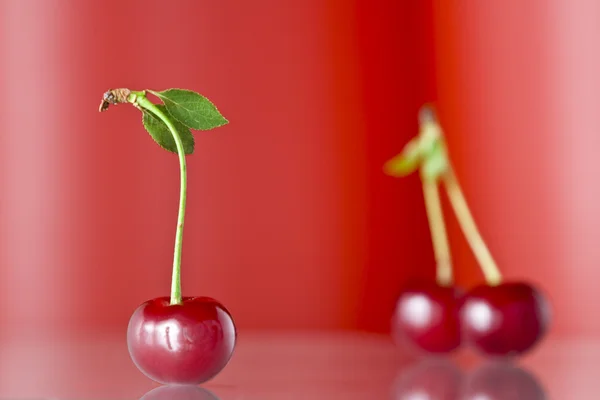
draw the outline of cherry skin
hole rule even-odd
[[[406,344],[411,348],[420,352],[435,354],[451,353],[461,345],[461,338],[459,314],[462,293],[458,288],[442,286],[433,281],[415,281],[408,284],[401,293],[398,299],[392,322],[392,330],[395,341],[399,344]]]
[[[542,292],[530,284],[522,282],[508,282],[495,286],[482,285],[476,287],[466,295],[460,314],[464,340],[482,353],[494,356],[516,356],[521,355],[530,350],[544,337],[549,327],[551,318],[550,306]]]
[[[465,386],[464,393],[461,399],[468,400],[478,400],[482,399],[491,400],[546,400],[547,398],[544,388],[532,374],[514,365],[502,363],[485,365],[477,369],[469,378]]]
[[[127,332],[127,342],[130,355],[136,367],[151,379],[163,384],[200,384],[213,378],[227,365],[233,353],[237,336],[235,324],[228,310],[216,300],[206,297],[184,297],[180,305],[170,305],[170,297],[160,297],[148,301],[142,304],[135,310],[130,319]]]

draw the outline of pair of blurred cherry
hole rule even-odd
[[[540,289],[527,282],[505,282],[477,227],[451,165],[440,125],[431,106],[427,105],[419,111],[420,133],[406,145],[401,153],[386,163],[384,169],[387,174],[398,177],[406,176],[418,170],[423,184],[423,192],[437,266],[436,281],[409,281],[400,294],[392,321],[392,330],[396,340],[424,352],[436,354],[450,353],[465,344],[488,356],[518,356],[533,348],[545,335],[549,328],[551,316],[549,303]],[[453,284],[453,272],[450,252],[438,186],[443,186],[462,231],[477,260],[486,282],[468,291]]]
[[[426,353],[440,354],[449,353],[459,348],[463,345],[467,345],[486,355],[493,356],[518,356],[533,348],[543,337],[547,331],[549,323],[549,308],[545,299],[538,289],[527,283],[521,282],[507,282],[496,286],[480,285],[466,293],[454,286],[445,286],[432,282],[413,282],[404,289],[399,298],[393,320],[393,332],[396,339]]]

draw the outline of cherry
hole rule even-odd
[[[462,399],[467,400],[544,400],[547,398],[544,390],[542,386],[532,374],[518,367],[509,364],[499,363],[486,365],[480,368],[473,373],[467,381]]]
[[[136,366],[148,377],[162,384],[199,384],[210,380],[224,368],[231,358],[237,337],[235,325],[228,310],[216,300],[206,297],[183,297],[180,304],[170,305],[170,297],[160,297],[145,302],[136,309],[130,319],[127,332],[127,342],[130,355]]]
[[[551,317],[549,304],[542,292],[530,284],[522,282],[507,282],[494,286],[482,285],[476,287],[466,295],[461,311],[461,317],[464,339],[478,350],[485,354],[501,356],[514,356],[523,354],[533,348],[544,336],[548,329]]]
[[[426,360],[404,371],[402,371],[394,385],[392,393],[392,399],[397,400],[456,400],[460,399],[462,384],[464,379],[462,371],[452,363],[438,360]]]
[[[219,400],[218,397],[211,392],[198,386],[186,385],[171,385],[167,386],[161,386],[150,391],[140,398],[140,400]]]
[[[430,353],[450,353],[461,345],[461,337],[459,315],[461,297],[462,293],[457,288],[439,285],[435,282],[421,281],[415,281],[409,283],[401,293],[397,302],[392,324],[393,335],[397,342],[406,344],[413,349]]]
[[[140,305],[131,316],[127,331],[127,342],[130,355],[135,365],[148,377],[161,383],[198,384],[211,379],[224,368],[232,356],[237,336],[235,325],[228,310],[214,299],[206,297],[183,297],[181,291],[181,268],[183,231],[187,198],[187,175],[186,156],[194,152],[194,138],[190,130],[209,130],[227,124],[227,120],[207,98],[191,90],[171,89],[158,92],[150,89],[135,91],[125,88],[105,91],[99,108],[100,112],[106,111],[110,105],[129,103],[143,113],[142,121],[145,129],[161,148],[178,155],[180,178],[179,202],[173,261],[170,297],[155,298]],[[149,92],[161,100],[163,104],[156,104],[146,97]]]

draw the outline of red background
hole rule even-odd
[[[600,219],[597,198],[599,118],[595,105],[599,86],[598,5],[583,1],[427,2],[310,0],[298,3],[274,1],[101,1],[1,1],[0,72],[0,327],[4,331],[76,330],[124,331],[132,310],[144,300],[169,293],[179,185],[176,157],[161,150],[142,128],[139,111],[122,105],[100,115],[97,110],[103,91],[115,87],[162,89],[180,87],[196,90],[215,102],[231,124],[196,136],[196,153],[188,158],[189,188],[182,270],[184,294],[216,296],[233,312],[240,329],[352,329],[386,332],[398,287],[410,276],[434,276],[433,259],[418,177],[397,180],[383,175],[381,165],[398,152],[417,129],[416,112],[423,102],[436,100],[458,174],[482,232],[507,278],[537,281],[547,292],[555,308],[554,334],[583,336],[600,335],[600,322],[590,311],[597,301]],[[470,286],[482,278],[452,218],[448,218],[459,283]]]

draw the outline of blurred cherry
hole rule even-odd
[[[442,286],[433,281],[412,281],[402,291],[397,301],[394,315],[392,321],[392,333],[396,342],[400,344],[406,344],[413,349],[427,353],[442,354],[451,352],[459,347],[461,343],[461,337],[459,313],[462,292],[454,287]]]
[[[167,386],[160,386],[148,392],[139,399],[141,400],[219,400],[219,398],[211,392],[198,386],[188,385],[171,385]]]
[[[520,355],[530,350],[543,338],[547,331],[550,323],[550,305],[540,290],[529,284],[521,282],[508,282],[495,286],[483,285],[476,287],[466,295],[461,311],[461,316],[464,340],[481,352],[489,355],[506,356],[513,356]]]
[[[441,359],[437,360],[429,359],[421,362],[403,371],[401,371],[392,391],[392,400],[459,400],[463,379],[463,374],[461,370],[451,362]]]
[[[514,365],[507,363],[494,363],[485,365],[470,375],[466,382],[464,395],[461,399],[468,400],[546,400],[547,398],[544,390],[542,386],[532,374]]]

